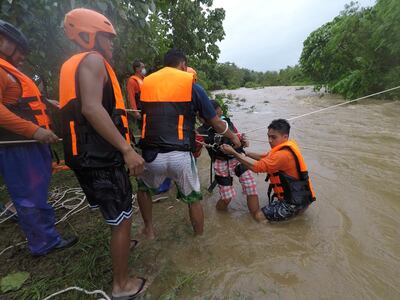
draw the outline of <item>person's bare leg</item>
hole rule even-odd
[[[262,222],[267,221],[267,220],[264,214],[261,210],[257,210],[255,214],[254,215],[254,219],[259,222]]]
[[[256,214],[259,210],[259,204],[258,195],[248,195],[247,198],[247,205],[251,215],[252,215],[253,218],[257,220],[256,215]]]
[[[144,226],[145,226],[142,231],[142,232],[146,237],[146,238],[151,240],[155,238],[155,234],[152,219],[152,199],[150,193],[142,191],[138,191],[138,202],[141,214],[144,222]]]
[[[222,198],[218,200],[216,204],[216,209],[220,211],[227,211],[228,206],[231,201],[231,199],[222,199]]]
[[[111,251],[113,274],[113,283],[112,294],[115,296],[122,296],[129,295],[133,294],[138,291],[141,285],[142,280],[138,278],[129,278],[128,271],[128,259],[130,252],[130,239],[132,218],[130,218],[122,221],[119,225],[115,226],[111,226]]]
[[[203,234],[204,226],[204,215],[203,208],[200,202],[196,202],[194,203],[189,205],[189,214],[193,229],[196,235],[201,235]]]

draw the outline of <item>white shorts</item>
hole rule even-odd
[[[200,192],[200,183],[194,158],[191,152],[175,151],[165,153],[159,153],[154,161],[150,162],[145,162],[144,171],[138,178],[139,190],[151,192],[155,192],[164,181],[167,178],[173,179],[178,189],[178,198],[188,204],[196,202],[202,199],[202,196]]]

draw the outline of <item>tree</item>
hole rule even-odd
[[[82,7],[93,9],[104,14],[111,20],[118,34],[114,44],[114,61],[116,72],[120,79],[125,79],[131,71],[130,66],[132,61],[136,58],[140,58],[151,66],[161,64],[164,53],[173,46],[182,48],[188,54],[195,59],[204,59],[215,63],[220,51],[215,42],[222,40],[224,34],[222,24],[225,14],[223,9],[211,9],[212,1],[208,0],[191,1],[187,0],[130,0],[63,0],[0,0],[1,13],[0,18],[13,23],[25,33],[30,41],[32,52],[29,58],[30,65],[25,68],[31,75],[38,75],[43,79],[51,97],[58,97],[58,76],[61,65],[76,50],[63,34],[62,23],[65,13],[73,8]]]
[[[360,8],[356,2],[351,2],[339,16],[311,33],[305,41],[300,61],[303,72],[320,87],[325,86],[332,92],[341,94],[347,98],[353,98],[382,90],[394,86],[398,80],[400,72],[399,61],[400,35],[400,23],[398,19],[400,8],[396,0],[381,0],[372,8]]]

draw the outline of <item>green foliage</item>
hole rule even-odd
[[[300,60],[302,72],[320,87],[325,86],[329,91],[340,94],[347,98],[352,98],[380,91],[398,85],[400,58],[400,22],[398,17],[400,13],[400,7],[397,0],[378,0],[376,5],[371,8],[360,8],[357,2],[352,2],[346,6],[344,11],[332,21],[327,23],[311,33],[304,43],[304,47]]]
[[[229,116],[229,109],[227,104],[225,100],[224,100],[227,96],[224,94],[217,94],[214,96],[214,100],[218,102],[223,112],[223,115],[227,117]]]
[[[15,272],[17,273],[10,274],[6,276],[1,279],[0,288],[1,286],[1,292],[5,293],[11,291],[20,289],[24,282],[29,278],[30,274],[26,272]]]
[[[25,71],[32,75],[38,75],[42,78],[45,89],[49,96],[54,98],[58,98],[58,76],[61,64],[77,50],[71,42],[64,35],[62,25],[65,13],[74,8],[84,7],[96,10],[106,15],[113,23],[118,35],[114,44],[114,60],[115,68],[120,79],[126,79],[131,71],[131,63],[136,58],[141,58],[150,67],[159,67],[162,63],[162,57],[167,50],[172,47],[178,47],[184,50],[193,61],[202,59],[211,63],[217,60],[219,53],[219,48],[215,43],[223,39],[224,33],[222,24],[225,14],[224,9],[212,9],[212,0],[200,0],[196,1],[184,0],[137,0],[133,1],[117,0],[72,0],[68,1],[54,0],[0,0],[0,18],[8,21],[19,27],[28,37],[32,50],[29,60],[30,64],[26,64]]]

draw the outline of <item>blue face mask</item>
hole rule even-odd
[[[147,73],[147,72],[145,68],[144,67],[141,71],[141,73],[144,77]]]

